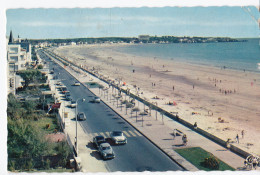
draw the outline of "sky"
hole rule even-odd
[[[45,8],[23,9],[24,8],[8,9],[6,12],[7,25],[6,26],[6,34],[8,37],[11,29],[15,37],[20,36],[21,38],[36,39],[61,38],[73,38],[96,37],[136,37],[143,34],[162,36],[168,35],[175,36],[191,36],[214,37],[229,37],[238,38],[259,37],[259,29],[256,21],[259,17],[258,9],[255,6],[245,7],[238,6],[234,7],[224,6],[218,7],[163,7],[119,8]]]

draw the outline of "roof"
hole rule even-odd
[[[98,136],[95,137],[97,138],[104,138],[104,136],[100,135]]]
[[[28,42],[19,42],[21,43],[17,42],[11,42],[13,43],[8,43],[8,45],[20,45],[24,50],[25,48],[26,52],[29,52],[30,48],[30,43]]]
[[[109,147],[111,145],[108,143],[101,143],[100,146],[105,147]]]

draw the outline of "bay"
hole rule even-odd
[[[141,56],[150,57],[152,60],[155,57],[159,59],[167,59],[190,63],[195,64],[211,66],[225,68],[250,71],[255,72],[260,72],[260,67],[258,63],[260,64],[260,53],[259,38],[254,39],[247,39],[246,38],[247,42],[232,42],[210,43],[182,43],[160,44],[134,44],[116,48],[117,51],[134,55]]]

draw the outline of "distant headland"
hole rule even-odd
[[[205,43],[226,42],[244,42],[248,40],[240,40],[232,38],[226,37],[193,37],[185,36],[181,37],[173,36],[160,36],[140,35],[137,37],[107,37],[87,38],[77,38],[57,39],[32,39],[29,41],[33,44],[36,44],[44,42],[55,43],[60,44],[58,43],[63,43],[88,44],[111,43],[137,43],[135,44],[142,43],[157,43],[161,44],[176,43]]]

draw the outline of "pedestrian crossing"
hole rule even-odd
[[[132,130],[124,130],[126,131],[122,131],[127,138],[132,137],[138,137],[142,136],[138,131]],[[110,133],[112,132],[97,132],[93,133],[90,133],[92,136],[93,137],[100,135],[106,138],[109,138],[110,137]]]

